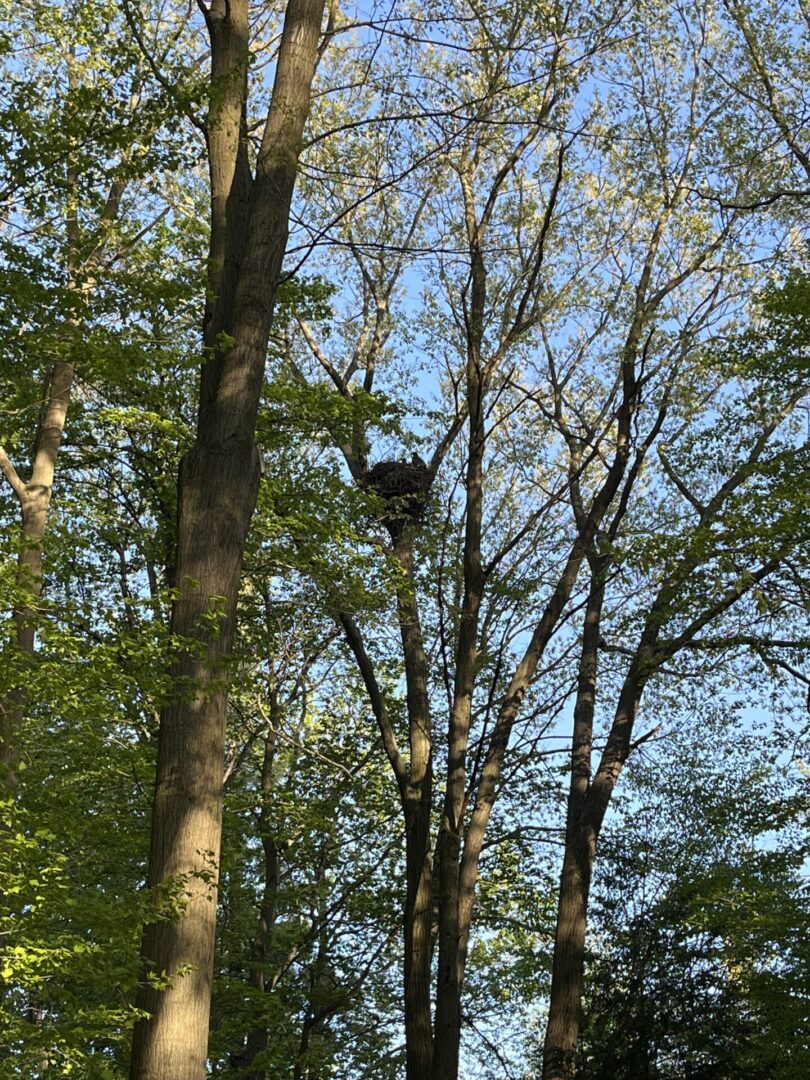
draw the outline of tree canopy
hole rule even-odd
[[[798,1080],[810,1068],[808,839],[810,267],[807,260],[809,11],[804,1],[570,2],[203,0],[184,6],[141,0],[0,4],[0,552],[0,1075],[146,1079],[565,1080]]]

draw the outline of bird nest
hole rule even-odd
[[[432,475],[427,465],[415,456],[410,462],[396,460],[379,462],[367,471],[363,479],[363,486],[385,501],[385,510],[380,516],[384,525],[395,532],[408,521],[419,521],[423,519],[428,504]]]

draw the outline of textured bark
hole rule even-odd
[[[208,315],[205,337],[210,353],[202,373],[200,410],[196,443],[182,461],[178,485],[177,599],[172,612],[172,633],[193,642],[172,668],[173,694],[161,714],[148,880],[152,888],[173,890],[183,897],[177,917],[146,926],[142,949],[144,973],[136,1005],[150,1015],[135,1025],[131,1070],[132,1080],[198,1080],[205,1075],[213,962],[217,880],[221,830],[224,744],[229,670],[244,547],[258,489],[259,461],[254,436],[275,298],[287,239],[289,213],[320,36],[324,0],[291,0],[287,5],[272,100],[248,201],[241,138],[247,62],[247,1],[213,5],[206,15],[212,42],[212,76],[217,80],[209,120],[212,190],[211,280],[221,288]],[[163,990],[149,984],[149,974],[169,983]],[[219,349],[221,331],[227,331],[228,345]]]
[[[247,154],[246,105],[249,50],[249,0],[237,0],[233,3],[213,0],[207,21],[211,42],[211,103],[206,128],[210,192],[210,233],[208,267],[208,288],[203,333],[206,356],[201,375],[200,410],[203,414],[216,400],[217,384],[224,358],[218,346],[222,333],[230,330],[241,263],[245,253],[247,223],[250,215],[253,180]]]
[[[249,441],[234,444],[227,455],[217,449],[198,445],[182,464],[180,487],[180,524],[178,542],[178,584],[192,578],[199,586],[187,586],[174,608],[173,631],[182,637],[200,636],[204,657],[195,651],[186,653],[172,670],[176,698],[162,710],[148,883],[152,888],[170,883],[186,897],[180,918],[150,924],[144,933],[143,956],[147,971],[173,976],[173,985],[165,991],[142,985],[137,1004],[152,1017],[136,1025],[133,1047],[132,1077],[198,1078],[205,1075],[216,909],[216,887],[221,825],[223,758],[227,696],[227,658],[232,643],[242,555],[258,474],[253,447]],[[218,624],[217,636],[206,641],[204,627],[212,617]],[[212,615],[218,596],[227,598],[223,615]]]
[[[431,930],[432,912],[432,868],[429,818],[419,800],[409,807],[406,818],[406,899],[404,913],[404,970],[406,1049],[406,1080],[430,1080],[432,1067],[431,995],[431,970],[432,948]]]
[[[588,897],[595,850],[581,828],[567,843],[561,875],[557,921],[555,935],[551,1001],[543,1055],[543,1080],[574,1080],[576,1049],[579,1034],[584,972],[584,954]]]

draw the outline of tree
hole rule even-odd
[[[797,572],[803,540],[803,496],[796,497],[795,484],[806,468],[806,450],[792,442],[789,426],[778,440],[785,420],[807,393],[799,372],[805,363],[794,348],[806,348],[804,287],[792,282],[763,301],[767,319],[718,365],[730,366],[739,382],[733,404],[718,402],[718,412],[733,433],[734,449],[716,431],[697,433],[683,446],[676,464],[674,438],[658,451],[667,478],[689,509],[686,528],[673,528],[654,559],[658,584],[650,601],[618,620],[619,637],[611,641],[603,614],[606,588],[619,580],[611,565],[625,573],[630,565],[614,546],[627,508],[621,502],[599,550],[591,551],[589,595],[580,658],[571,763],[571,776],[544,1073],[552,1077],[573,1075],[582,988],[587,907],[597,842],[616,783],[628,758],[650,733],[633,739],[643,691],[685,649],[696,659],[716,651],[753,648],[776,664],[786,664],[783,652],[806,648],[789,582]],[[614,694],[615,709],[596,769],[591,768],[599,660],[612,648],[629,659]],[[777,641],[767,619],[778,607],[792,633]],[[637,645],[627,648],[628,630]],[[787,663],[798,679],[805,678]]]
[[[152,424],[156,400],[169,404],[158,383],[181,378],[184,319],[195,258],[195,230],[186,229],[172,173],[190,158],[176,131],[177,102],[148,77],[114,7],[78,4],[3,10],[2,168],[4,195],[0,306],[4,353],[0,386],[4,481],[0,501],[2,532],[0,719],[3,763],[2,1016],[4,1062],[10,1075],[39,1075],[44,1069],[87,1072],[104,1069],[119,1056],[121,1034],[132,1022],[132,1000],[111,1000],[103,982],[134,989],[133,942],[128,916],[140,910],[135,894],[142,855],[138,792],[139,772],[149,773],[148,712],[159,692],[166,641],[157,614],[165,585],[147,534],[157,508],[129,476],[115,476],[116,458],[134,438],[146,458],[154,451],[150,481],[172,466],[173,437],[182,437],[182,414],[158,433]],[[128,586],[148,566],[154,588],[150,604],[139,605]],[[106,820],[133,823],[117,852],[109,848]],[[124,726],[135,733],[126,747],[116,737]],[[111,52],[108,34],[125,39]],[[102,869],[108,886],[100,891],[97,876]]]
[[[595,890],[585,1017],[579,1052],[579,1072],[586,1077],[799,1077],[807,1070],[806,964],[803,958],[808,913],[806,884],[799,873],[807,842],[794,817],[806,799],[785,784],[784,768],[772,758],[775,748],[762,749],[761,740],[727,715],[708,717],[708,725],[725,750],[722,773],[715,761],[703,759],[673,733],[630,769],[624,805],[603,838]],[[739,800],[740,786],[745,786],[746,800]]]
[[[372,544],[392,570],[408,725],[398,725],[400,704],[374,670],[391,655],[379,629],[363,629],[359,612],[329,593],[372,704],[401,797],[407,845],[404,962],[409,1077],[455,1077],[463,1024],[461,998],[481,857],[495,800],[503,797],[516,731],[536,717],[536,702],[556,700],[552,687],[581,610],[586,608],[575,722],[575,763],[548,1046],[548,1077],[568,1076],[574,1064],[589,874],[595,840],[621,768],[632,749],[637,699],[656,668],[675,655],[655,649],[665,621],[671,624],[675,652],[790,564],[796,554],[798,505],[776,501],[767,550],[741,527],[748,565],[706,541],[730,514],[741,524],[745,497],[768,446],[799,404],[803,392],[793,377],[771,411],[759,411],[757,386],[739,413],[727,413],[751,457],[743,461],[724,448],[714,474],[707,464],[706,518],[694,536],[648,494],[672,487],[693,513],[700,512],[681,489],[671,447],[698,442],[714,411],[729,409],[728,395],[739,374],[701,363],[705,343],[727,326],[756,273],[749,197],[779,165],[730,127],[739,98],[712,73],[719,46],[708,12],[648,4],[629,13],[548,8],[536,13],[515,4],[462,21],[448,7],[435,15],[450,48],[465,54],[463,71],[446,62],[426,133],[416,130],[411,158],[422,165],[417,190],[389,192],[385,179],[403,174],[401,138],[351,150],[354,171],[370,179],[359,208],[336,189],[323,202],[324,234],[338,221],[335,280],[356,269],[356,320],[319,329],[300,319],[300,341],[288,340],[290,376],[315,387],[323,379],[344,402],[345,418],[324,423],[384,532]],[[435,412],[402,429],[401,445],[421,445],[424,466],[375,433],[367,402],[408,377],[395,368],[396,349],[427,356],[427,369],[443,382]],[[591,784],[592,704],[607,588],[623,597],[610,603],[627,614],[612,648],[632,657],[637,633],[644,640],[619,694],[620,708],[601,770]],[[426,298],[419,317],[395,309],[404,274],[413,277],[422,255]],[[636,539],[652,527],[653,507],[689,554],[683,559]],[[729,591],[704,609],[686,585],[715,576]],[[635,547],[653,554],[628,594],[621,576]],[[423,96],[429,94],[437,49],[435,35],[424,68]],[[431,498],[446,509],[442,526],[425,510]],[[447,739],[435,730],[438,710],[448,715]],[[596,823],[579,829],[587,797]],[[439,968],[432,983],[434,932]]]
[[[177,116],[176,102],[150,81],[134,49],[126,44],[111,57],[101,32],[117,19],[114,12],[78,3],[67,9],[39,5],[32,20],[19,21],[13,10],[5,14],[5,48],[16,52],[5,60],[9,71],[2,107],[4,127],[12,131],[2,165],[7,224],[3,245],[8,360],[17,378],[8,400],[10,417],[4,441],[18,462],[0,445],[0,468],[19,504],[18,594],[14,603],[15,647],[6,649],[6,662],[19,669],[19,678],[0,699],[0,762],[7,786],[16,787],[16,764],[21,752],[19,733],[27,699],[26,683],[35,648],[37,609],[43,586],[43,553],[58,458],[76,374],[92,379],[95,352],[101,348],[110,319],[117,314],[125,328],[130,317],[116,308],[123,268],[168,210],[168,206],[144,208],[141,202],[162,171],[165,177],[183,154],[170,128]],[[45,95],[35,89],[45,66],[55,72]],[[33,430],[25,415],[32,408],[38,418]],[[29,371],[35,371],[39,386],[32,392]],[[28,450],[29,469],[19,462]]]
[[[250,48],[248,0],[226,3],[216,0],[203,10],[211,48],[211,92],[205,131],[210,177],[211,221],[208,292],[198,420],[194,445],[183,458],[179,475],[176,576],[178,592],[172,608],[172,632],[186,641],[173,669],[173,692],[161,715],[148,882],[153,889],[172,884],[183,889],[182,911],[175,920],[151,922],[143,932],[144,976],[137,1004],[148,1016],[135,1026],[131,1072],[132,1080],[163,1076],[198,1078],[205,1074],[216,915],[215,901],[220,849],[228,658],[232,649],[244,546],[258,490],[259,468],[255,429],[273,310],[286,245],[290,207],[321,37],[324,0],[290,0],[285,11],[271,101],[254,167],[250,162],[247,137],[247,95]]]
[[[73,355],[75,393],[59,454],[61,485],[49,508],[42,594],[27,592],[10,530],[0,540],[13,559],[0,572],[8,612],[27,603],[37,634],[28,653],[10,643],[0,674],[21,749],[3,940],[12,1068],[35,1075],[48,1067],[117,1075],[130,1066],[123,1029],[138,1011],[131,1075],[246,1077],[403,1074],[423,1080],[508,1076],[517,1070],[500,1039],[551,991],[545,1074],[568,1078],[575,1069],[592,877],[623,773],[694,685],[722,697],[749,672],[784,702],[805,679],[806,457],[802,448],[807,314],[801,235],[799,111],[767,91],[749,36],[773,88],[792,70],[757,8],[734,5],[505,3],[489,8],[447,0],[354,12],[291,0],[285,11],[218,2],[200,9],[103,8],[76,57],[118,55],[97,36],[127,20],[120,86],[136,67],[149,93],[134,125],[151,151],[121,208],[92,290],[66,296],[64,244],[50,245],[45,182],[32,170],[30,217],[12,213],[6,228],[3,391],[10,461],[34,445],[41,377],[52,360]],[[103,77],[71,98],[95,139],[55,140],[83,163],[73,188],[49,172],[60,205],[85,192],[80,224],[90,245],[130,114]],[[701,942],[729,1010],[756,1010],[720,970],[732,927]],[[137,1004],[106,987],[136,980],[133,935],[115,923],[123,909],[147,921]],[[673,890],[658,915],[694,925],[714,907]],[[137,902],[132,893],[145,874],[146,801],[159,741],[149,885]],[[4,91],[12,119],[31,97],[11,56]],[[697,707],[690,719],[695,762],[711,751]],[[722,879],[700,867],[700,897]],[[76,310],[77,324],[66,339],[61,310]],[[746,86],[730,65],[751,62]],[[547,952],[559,908],[554,964]],[[670,927],[673,953],[690,953]]]

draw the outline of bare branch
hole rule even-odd
[[[699,501],[690,491],[684,482],[676,473],[669,460],[663,447],[658,447],[658,455],[667,476],[683,496],[696,511],[701,519],[706,515],[706,506]]]
[[[318,344],[308,323],[297,315],[296,320],[313,355],[329,376],[343,397],[352,397],[347,385]]]
[[[165,75],[156,59],[149,50],[144,39],[132,10],[130,0],[124,0],[122,7],[125,19],[137,45],[156,81],[176,100],[176,84]],[[206,133],[206,124],[187,106],[182,110],[194,127],[204,134]],[[197,0],[197,4],[204,16],[207,25],[210,30],[211,20],[210,12],[204,5],[201,0]]]
[[[465,423],[468,411],[468,404],[464,402],[458,406],[458,411],[445,435],[441,439],[432,456],[429,465],[430,474],[435,475],[443,460]]]
[[[382,692],[378,683],[372,662],[365,648],[360,631],[351,615],[345,612],[338,612],[337,617],[344,631],[347,642],[354,656],[358,666],[380,729],[384,747],[395,775],[400,791],[404,794],[408,778],[408,767],[399,749]]]
[[[734,634],[726,636],[710,638],[698,638],[684,643],[682,648],[697,650],[714,650],[744,647],[751,647],[758,650],[774,648],[781,649],[788,649],[802,651],[810,649],[810,638],[786,639],[778,639],[748,634]]]

